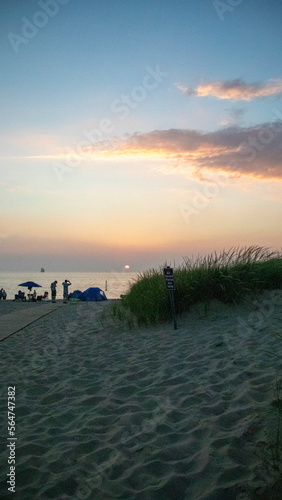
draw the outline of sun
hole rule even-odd
[[[131,267],[129,265],[125,265],[124,267],[125,269],[129,269]]]

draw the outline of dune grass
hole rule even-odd
[[[174,269],[175,289],[174,293],[176,313],[187,312],[192,305],[203,301],[207,306],[211,300],[216,299],[226,303],[238,303],[251,293],[282,288],[282,255],[278,252],[270,251],[266,248],[255,246],[240,248],[232,248],[228,251],[224,251],[218,254],[216,252],[208,256],[191,259],[185,257],[182,265]],[[163,274],[163,266],[157,270],[153,269],[140,273],[128,292],[122,299],[121,306],[129,310],[136,318],[138,324],[156,324],[169,320],[171,316],[170,301]]]
[[[248,296],[254,296],[265,290],[274,290],[282,288],[282,256],[280,252],[257,246],[241,248],[233,248],[229,250],[194,259],[184,258],[182,265],[174,269],[175,287],[174,293],[176,312],[181,313],[188,311],[191,306],[201,302],[208,306],[211,300],[216,299],[225,303],[236,304],[241,302]],[[116,314],[122,321],[125,317],[133,319],[137,325],[156,324],[171,320],[171,314],[170,301],[163,274],[163,268],[166,264],[157,270],[153,269],[140,273],[126,295],[122,297],[121,305],[117,306]],[[272,422],[266,431],[268,445],[264,450],[264,460],[268,471],[278,473],[277,488],[282,484],[281,473],[282,465],[282,380],[276,383],[275,396],[270,406],[265,410],[271,419],[267,418],[266,422]]]

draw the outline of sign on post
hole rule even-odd
[[[168,266],[164,268],[164,274],[166,282],[166,288],[169,290],[174,290],[174,281],[173,268],[172,268],[169,266]]]
[[[174,292],[175,288],[174,281],[173,268],[169,267],[171,266],[166,266],[163,270],[164,275],[166,283],[166,287],[168,291],[170,298],[171,307],[172,311],[174,326],[175,331],[177,328],[174,299]]]

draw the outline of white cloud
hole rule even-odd
[[[276,95],[282,93],[282,79],[270,80],[265,83],[258,82],[254,83],[246,83],[243,79],[239,78],[237,79],[222,81],[216,81],[200,84],[195,90],[181,85],[176,85],[179,90],[183,92],[187,96],[191,96],[195,95],[201,97],[206,97],[210,96],[215,97],[218,99],[241,100],[249,101],[254,99]]]

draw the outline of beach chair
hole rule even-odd
[[[18,294],[15,294],[15,300],[27,301],[26,300],[25,292],[19,291]]]

